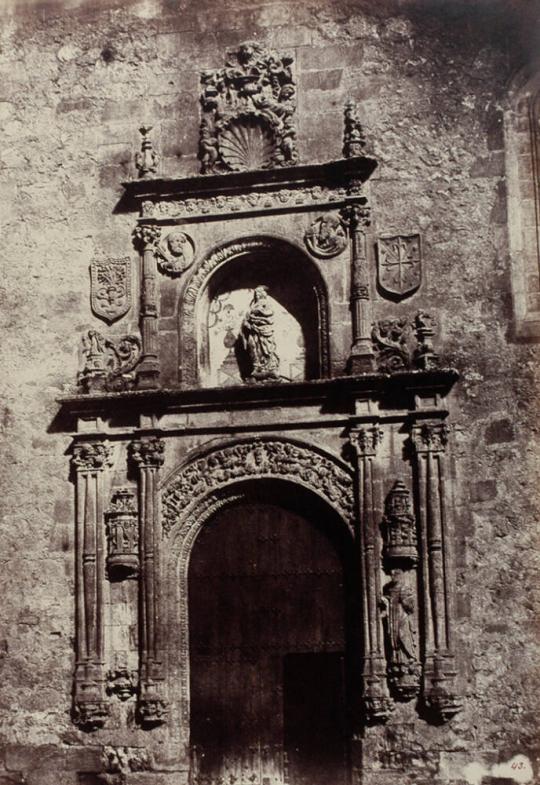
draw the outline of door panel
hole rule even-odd
[[[189,571],[192,778],[194,782],[236,785],[308,785],[341,784],[344,780],[345,697],[342,665],[345,649],[345,612],[342,562],[319,519],[313,523],[304,516],[273,503],[254,501],[223,509],[206,524],[194,546]],[[322,756],[318,752],[323,740],[328,753]]]

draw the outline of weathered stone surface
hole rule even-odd
[[[419,718],[411,704],[399,705],[386,726],[367,729],[360,760],[364,785],[389,784],[501,785],[521,780],[491,776],[491,768],[521,752],[539,774],[536,761],[535,636],[537,567],[533,555],[536,531],[534,442],[538,435],[538,347],[514,341],[507,222],[515,219],[507,204],[503,118],[508,110],[508,83],[526,62],[535,24],[524,15],[518,19],[510,3],[338,3],[322,0],[305,3],[190,2],[111,0],[105,3],[11,3],[2,8],[0,82],[3,277],[0,288],[3,317],[1,393],[2,521],[0,525],[1,554],[0,741],[4,754],[0,785],[97,784],[106,744],[140,747],[178,761],[180,716],[172,717],[173,741],[165,741],[161,730],[143,731],[135,724],[133,700],[114,704],[109,725],[94,732],[78,731],[71,719],[71,687],[74,667],[75,509],[66,453],[70,435],[57,421],[57,398],[71,389],[78,370],[77,336],[97,326],[90,306],[88,266],[97,252],[139,263],[130,241],[135,216],[114,211],[122,194],[121,181],[134,177],[139,124],[150,123],[164,176],[181,177],[198,173],[199,71],[223,67],[225,52],[251,37],[296,59],[298,148],[303,164],[341,158],[343,106],[349,98],[356,99],[369,142],[380,164],[370,187],[376,235],[421,235],[425,278],[414,299],[396,304],[378,295],[373,314],[376,321],[408,316],[423,307],[436,313],[445,365],[454,365],[463,375],[452,396],[457,468],[450,471],[457,512],[456,559],[457,622],[456,641],[464,708],[447,726],[434,726]],[[184,412],[174,415],[176,429],[260,426],[265,433],[289,412],[283,402],[267,412],[228,410],[217,416]],[[333,294],[333,372],[342,374],[351,341],[347,275],[329,271]],[[168,329],[163,355],[175,381],[177,289],[162,290]],[[127,772],[125,785],[173,785],[188,779],[184,773]],[[117,636],[134,637],[137,616],[129,617],[128,589],[120,604],[125,624],[109,621]],[[318,442],[328,438],[312,424],[319,412],[312,408],[297,436]],[[135,308],[120,323],[114,337],[139,331]],[[240,233],[254,234],[269,226],[259,216],[245,219]],[[118,484],[125,482],[125,454],[115,453]],[[295,230],[300,243],[305,229],[299,213]],[[369,248],[373,285],[375,281],[374,247]],[[200,436],[189,437],[189,449],[199,447]],[[473,763],[486,773],[475,781]],[[339,439],[325,446],[339,454]],[[168,458],[172,466],[184,459],[180,454]],[[211,236],[214,245],[230,238]]]

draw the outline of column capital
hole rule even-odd
[[[383,436],[383,430],[377,425],[367,425],[365,426],[354,426],[349,432],[348,438],[350,444],[355,451],[357,457],[361,457],[374,456],[381,441]]]
[[[371,225],[371,208],[367,202],[367,198],[364,197],[362,202],[350,204],[344,207],[341,211],[341,215],[344,221],[346,221],[349,226],[351,233],[357,231],[361,231],[367,228]]]
[[[411,431],[411,441],[417,453],[437,453],[444,452],[448,439],[450,428],[445,422],[435,421],[437,422],[426,422],[414,424]]]
[[[103,471],[111,462],[111,455],[112,451],[110,446],[103,442],[79,442],[73,446],[72,461],[72,465],[77,472]]]
[[[132,461],[141,468],[158,468],[164,464],[164,441],[158,437],[154,436],[149,438],[137,439],[132,442],[129,447],[129,453]]]
[[[161,234],[161,230],[159,226],[152,224],[138,224],[133,231],[132,237],[134,246],[141,252],[154,248],[159,241]]]

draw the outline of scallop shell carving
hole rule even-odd
[[[263,121],[255,117],[244,117],[233,122],[220,134],[219,145],[221,156],[224,163],[233,171],[243,171],[268,168],[272,166],[276,146],[271,132]]]

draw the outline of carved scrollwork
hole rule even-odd
[[[78,384],[82,392],[89,393],[96,391],[116,391],[130,389],[135,385],[134,371],[141,358],[142,347],[140,337],[133,335],[127,335],[114,340],[105,337],[96,330],[89,330],[82,340],[82,351],[85,357],[84,369],[78,375]]]
[[[294,120],[296,90],[292,72],[292,57],[266,52],[258,42],[247,42],[231,55],[224,69],[204,72],[201,77],[201,100],[203,116],[200,128],[200,155],[203,173],[223,171],[242,171],[295,164],[297,159]]]
[[[434,321],[431,316],[423,311],[419,311],[411,323],[407,317],[380,320],[372,325],[371,338],[376,355],[377,369],[383,373],[389,373],[416,368],[423,370],[428,370],[438,367],[439,359],[433,348],[432,338],[435,332]],[[411,329],[413,327],[416,338],[416,343]]]
[[[325,498],[349,523],[353,516],[352,478],[346,469],[330,458],[312,449],[284,441],[260,439],[254,442],[240,442],[214,451],[186,465],[172,480],[165,489],[162,500],[163,508],[163,529],[167,534],[177,521],[182,510],[200,497],[225,484],[255,477],[268,477],[283,478],[306,485]]]

